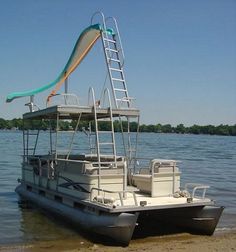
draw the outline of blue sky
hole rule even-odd
[[[125,63],[125,74],[130,95],[136,98],[136,104],[141,110],[141,123],[159,123],[176,125],[182,122],[186,125],[227,124],[236,124],[236,0],[230,0],[167,0],[143,1],[133,0],[107,1],[51,0],[28,0],[14,1],[0,0],[0,7],[0,70],[0,117],[8,119],[21,116],[27,109],[24,105],[28,99],[18,99],[9,104],[4,103],[8,93],[36,88],[48,83],[56,78],[63,68],[81,31],[90,25],[90,17],[95,11],[100,10],[107,16],[113,16],[117,18],[126,58]],[[96,90],[102,88],[106,72],[101,44],[98,42],[70,79],[69,90],[78,94],[82,102],[86,102],[87,91],[90,86],[94,86]],[[44,107],[47,91],[36,99],[40,107]]]

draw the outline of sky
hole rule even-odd
[[[125,55],[125,63],[124,67],[127,84],[130,96],[135,97],[135,106],[141,110],[141,123],[152,124],[158,123],[176,125],[182,123],[187,126],[195,124],[202,125],[236,124],[236,0],[230,0],[144,0],[97,1],[87,0],[14,0],[10,1],[0,0],[0,118],[9,119],[22,116],[28,109],[24,104],[28,102],[28,98],[15,99],[12,103],[5,103],[7,94],[18,91],[25,91],[40,87],[54,80],[64,67],[76,41],[82,31],[90,25],[90,19],[93,13],[99,10],[107,16],[114,16],[118,22]],[[106,76],[106,68],[101,43],[98,42],[69,79],[69,91],[77,94],[81,103],[86,103],[89,86],[94,86],[98,97]],[[48,90],[34,98],[41,109],[45,106]]]

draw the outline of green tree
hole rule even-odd
[[[164,125],[162,126],[162,130],[160,130],[164,133],[172,133],[173,130],[171,125],[169,124]]]
[[[161,133],[162,131],[162,125],[161,124],[157,124],[156,126],[155,124],[155,132],[157,133]]]
[[[0,118],[0,129],[6,129],[7,125],[5,120],[2,118]]]
[[[181,124],[177,125],[177,127],[175,128],[175,132],[178,133],[183,134],[187,131],[186,130],[183,124]]]
[[[194,125],[189,128],[189,133],[196,134],[200,134],[200,127],[198,125]]]

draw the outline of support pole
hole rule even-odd
[[[68,78],[66,78],[65,81],[65,94],[69,93],[68,92]]]
[[[30,98],[29,106],[30,110],[30,112],[34,112],[34,95],[31,95]]]
[[[65,96],[64,94],[65,105],[67,105],[68,96],[67,98],[68,90],[68,78],[66,78],[65,81],[64,85],[65,83]]]

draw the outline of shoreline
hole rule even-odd
[[[46,241],[36,241],[19,244],[11,245],[13,244],[0,245],[0,252],[10,252],[21,251],[30,252],[53,251],[67,251],[69,252],[80,251],[112,252],[127,251],[141,252],[146,251],[152,252],[159,251],[197,251],[195,252],[204,251],[236,251],[236,230],[230,232],[220,231],[216,232],[213,236],[193,235],[186,233],[176,234],[172,235],[156,236],[132,240],[127,247],[99,244],[98,243],[94,244],[90,242],[84,242],[76,238]]]

